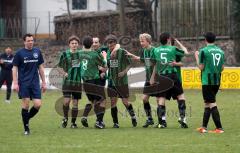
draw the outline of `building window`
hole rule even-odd
[[[83,10],[87,9],[87,0],[72,0],[72,10]]]

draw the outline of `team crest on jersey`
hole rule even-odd
[[[34,58],[38,58],[38,54],[37,53],[33,53]]]

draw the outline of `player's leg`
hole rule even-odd
[[[205,85],[203,85],[202,88],[202,93],[205,104],[204,106],[204,110],[202,122],[202,126],[201,127],[197,129],[200,133],[204,133],[208,132],[207,129],[208,124],[211,113],[211,110],[209,101],[211,98],[211,94],[209,93],[210,91],[209,86]]]
[[[76,99],[75,96],[72,100],[72,109],[71,116],[72,114],[71,124],[71,128],[74,128],[72,129],[78,128],[76,122],[77,117],[78,113],[78,99]]]
[[[116,90],[116,87],[114,86],[109,85],[107,90],[108,96],[109,98],[110,96],[111,106],[111,114],[113,121],[113,128],[119,128],[118,116],[118,112],[117,103],[118,97],[117,99],[118,94]]]
[[[29,109],[29,104],[30,98],[23,98],[22,101],[22,108],[21,112],[22,118],[24,129],[24,133],[25,135],[29,135],[30,134],[29,123],[29,111],[28,113]]]
[[[166,99],[167,98],[163,97],[159,96],[161,97],[157,97],[157,102],[158,106],[157,108],[158,124],[154,127],[162,128],[166,128],[167,126],[166,120],[164,120],[164,117],[166,113],[165,101]]]
[[[5,75],[4,77],[3,72],[1,72],[0,75],[0,88],[1,88],[5,80]]]
[[[219,86],[218,85],[215,85],[211,86],[212,90],[211,88],[212,93],[213,97],[212,95],[212,100],[210,101],[211,103],[209,104],[210,106],[212,117],[213,120],[216,127],[216,129],[212,132],[217,133],[223,133],[224,131],[222,127],[220,116],[216,102],[216,95],[219,89]],[[209,132],[211,132],[210,130]]]
[[[69,92],[65,92],[64,90],[63,94],[64,98],[63,105],[62,109],[63,107],[63,112],[64,118],[62,119],[62,123],[61,124],[63,128],[66,128],[68,121],[69,106],[70,105],[71,97],[71,93]]]
[[[128,112],[131,117],[131,119],[133,127],[136,127],[137,125],[137,120],[133,107],[131,103],[130,104],[128,98],[122,98],[122,101],[126,108]]]
[[[84,127],[88,127],[88,122],[87,118],[92,108],[92,103],[90,102],[85,105],[85,106],[81,120],[81,122]]]
[[[11,86],[12,88],[12,75],[9,75],[6,79],[7,90],[6,93],[6,102],[9,103],[10,103],[11,91],[12,91]]]
[[[177,99],[179,112],[179,116],[180,116],[178,120],[178,121],[180,124],[182,128],[188,128],[187,122],[186,119],[186,106],[184,93],[183,93],[179,95],[178,94]]]
[[[111,103],[111,114],[113,121],[113,128],[119,128],[118,115],[117,100],[118,100],[117,97],[110,97]]]
[[[152,116],[151,106],[149,102],[149,97],[151,96],[144,94],[143,97],[143,102],[144,108],[147,118],[146,123],[142,126],[146,128],[150,125],[153,125],[154,123]]]
[[[95,101],[96,101],[94,105],[94,110],[97,118],[96,122],[95,127],[101,129],[105,128],[105,123],[104,125],[103,119],[105,112],[105,100],[106,98],[103,83],[102,85],[101,79],[96,79],[95,82]]]
[[[103,129],[105,126],[104,122],[103,124],[103,119],[105,111],[105,104],[103,103],[105,103],[102,99],[101,101],[97,101],[94,105],[94,110],[97,118],[96,121],[95,127],[101,129]]]

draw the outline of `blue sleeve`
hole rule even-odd
[[[20,65],[21,61],[20,52],[17,52],[13,58],[13,64],[12,62],[13,66],[17,66],[18,67]]]
[[[39,58],[38,65],[40,65],[44,63],[44,61],[41,51],[39,51]]]

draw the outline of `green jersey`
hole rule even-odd
[[[117,50],[116,57],[112,58],[111,57],[111,53],[108,49],[107,57],[107,61],[109,69],[108,72],[108,84],[114,86],[118,86],[127,85],[128,83],[128,77],[126,73],[123,77],[118,77],[118,74],[126,69],[130,64],[130,60],[123,49],[122,50],[121,48]]]
[[[168,74],[175,73],[177,72],[176,67],[171,66],[169,63],[176,61],[176,57],[177,55],[182,56],[184,55],[184,52],[181,50],[180,50],[174,46],[173,46],[163,45],[165,46],[161,46],[155,49],[153,54],[151,58],[154,63],[156,63],[156,71],[158,75],[164,74]]]
[[[68,77],[63,79],[63,85],[80,85],[81,81],[81,73],[80,56],[80,51],[72,52],[71,52],[70,49],[67,50],[61,54],[60,59],[58,65],[61,68],[67,73],[68,73]]]
[[[80,53],[81,61],[81,68],[82,78],[84,81],[89,80],[100,79],[99,72],[98,66],[105,67],[106,64],[104,60],[102,55],[95,51],[83,51]]]
[[[220,85],[222,67],[224,63],[224,53],[220,48],[215,45],[208,45],[200,50],[199,57],[199,64],[203,64],[204,65],[204,69],[202,70],[201,77],[202,85]]]
[[[152,74],[153,70],[154,67],[152,62],[151,61],[151,57],[155,49],[156,48],[152,47],[148,49],[143,49],[142,53],[141,51],[140,61],[144,63],[145,67],[146,75],[146,81],[149,82]]]
[[[181,67],[179,66],[175,66],[177,71],[177,75],[180,81],[181,82],[182,82],[181,71]],[[176,56],[176,62],[181,62],[182,58],[183,58],[183,56],[177,55]]]

